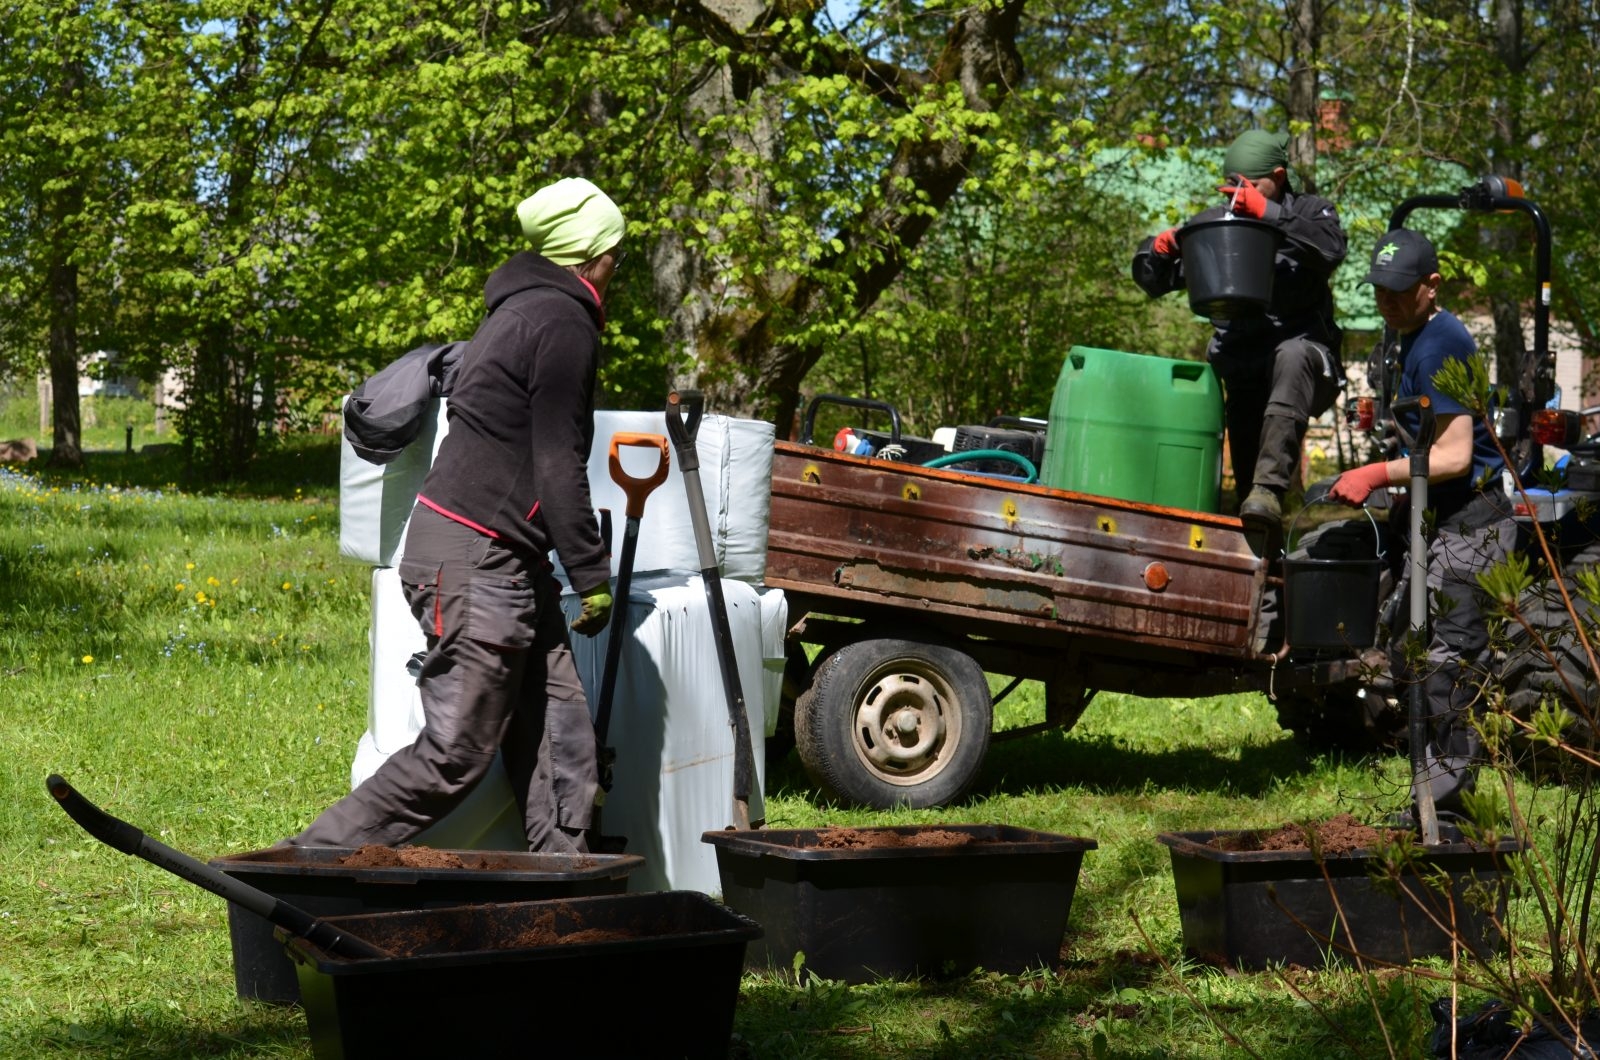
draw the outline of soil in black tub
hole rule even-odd
[[[1325,857],[1336,857],[1374,849],[1386,843],[1392,843],[1411,833],[1403,829],[1382,829],[1363,824],[1350,814],[1342,814],[1323,821],[1306,823],[1287,823],[1277,829],[1219,835],[1205,844],[1215,849],[1234,852],[1273,851],[1314,851]]]
[[[454,854],[425,847],[391,847],[379,845],[364,845],[352,853],[339,859],[339,864],[349,867],[380,868],[397,867],[459,869],[465,867],[461,858]]]
[[[937,828],[933,828],[906,833],[875,829],[857,829],[845,827],[829,827],[818,830],[816,837],[816,847],[827,849],[949,848],[980,844],[990,840],[966,833]]]
[[[458,869],[489,872],[526,871],[526,865],[514,858],[487,853],[473,853],[465,858],[457,853],[420,846],[403,845],[396,847],[369,843],[336,860],[337,865],[354,868]],[[568,871],[579,872],[593,868],[599,863],[592,858],[578,857],[564,864]]]
[[[385,936],[384,945],[395,957],[478,951],[535,949],[603,942],[634,941],[654,938],[671,926],[663,923],[614,922],[590,926],[582,912],[563,902],[542,910],[529,919],[501,923],[493,918],[458,930],[445,917],[420,919],[393,930]]]

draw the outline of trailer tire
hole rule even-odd
[[[798,753],[810,777],[825,794],[847,803],[877,808],[942,806],[959,798],[976,778],[988,748],[992,719],[992,702],[984,672],[968,654],[944,644],[884,638],[858,641],[833,652],[816,667],[811,684],[796,702],[795,731]]]

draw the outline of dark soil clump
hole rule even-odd
[[[935,828],[908,833],[877,829],[857,829],[845,827],[828,827],[817,831],[817,846],[824,849],[944,848],[964,846],[982,841],[967,833]]]
[[[574,945],[595,942],[627,940],[637,938],[639,934],[615,928],[585,928],[575,925],[573,930],[561,931],[556,927],[556,915],[553,911],[539,914],[532,923],[509,940],[504,948],[511,949],[536,948],[564,945]]]
[[[397,848],[379,845],[365,845],[339,860],[340,864],[349,867],[374,868],[403,867],[413,868],[452,869],[465,867],[461,859],[455,854],[426,847],[414,847],[408,846]]]
[[[1217,836],[1208,843],[1215,848],[1235,852],[1307,850],[1328,857],[1343,856],[1372,849],[1387,842],[1393,842],[1410,833],[1404,829],[1382,829],[1364,824],[1349,814],[1342,814],[1323,821],[1304,824],[1288,823],[1275,830],[1265,830]]]

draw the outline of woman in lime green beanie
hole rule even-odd
[[[291,842],[327,846],[405,843],[453,810],[487,774],[498,750],[523,808],[530,851],[585,852],[598,779],[594,731],[560,608],[561,590],[546,556],[554,550],[584,605],[571,628],[591,637],[605,626],[611,607],[609,558],[596,526],[585,471],[593,433],[594,388],[605,293],[615,271],[625,230],[624,216],[608,196],[587,179],[568,178],[543,187],[515,208],[529,246],[492,273],[485,286],[486,316],[462,354],[448,398],[449,427],[413,510],[399,563],[399,580],[428,643],[417,680],[426,722],[415,743],[390,756],[363,784],[322,814]]]

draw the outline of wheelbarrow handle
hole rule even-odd
[[[698,470],[698,456],[695,444],[695,437],[704,412],[703,394],[697,390],[671,391],[667,397],[666,424],[674,446],[678,453],[680,470],[687,472]]]
[[[635,520],[642,518],[646,499],[667,477],[670,465],[670,458],[667,439],[659,435],[627,432],[619,432],[612,435],[609,450],[609,468],[612,479],[623,491],[627,498],[626,517]],[[629,474],[622,464],[620,453],[622,447],[654,448],[659,452],[658,463],[652,472],[641,478]]]
[[[389,952],[365,940],[345,933],[277,897],[234,878],[152,838],[137,827],[110,814],[89,801],[58,773],[47,776],[47,789],[64,811],[91,836],[127,855],[138,857],[260,916],[291,933],[305,938],[331,953],[351,958],[391,957]]]

